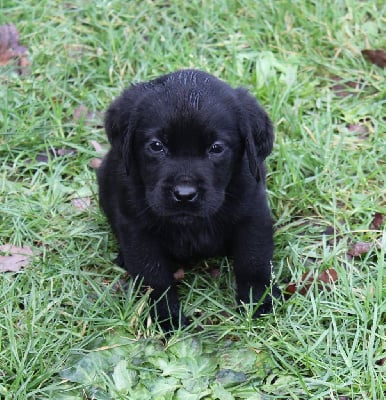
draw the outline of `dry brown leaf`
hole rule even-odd
[[[32,249],[28,246],[19,247],[7,244],[0,246],[0,252],[6,255],[0,255],[0,272],[18,272],[24,267],[29,265],[31,258],[33,254]]]
[[[335,93],[336,96],[343,97],[351,96],[356,94],[359,89],[363,89],[363,85],[359,82],[349,81],[347,81],[340,77],[334,75],[330,78],[337,83],[333,85],[329,88]]]
[[[364,139],[368,137],[369,130],[368,130],[367,126],[357,123],[359,124],[351,124],[347,125],[347,129],[352,133],[358,135],[359,135],[359,137]]]
[[[295,293],[297,291],[297,287],[296,283],[292,283],[288,284],[288,285],[285,291],[285,292],[291,295]]]
[[[0,26],[0,67],[7,64],[13,59],[17,59],[20,68],[18,73],[22,74],[25,72],[25,68],[29,65],[26,55],[27,49],[19,44],[19,34],[14,24],[5,24]]]
[[[321,290],[325,289],[330,290],[330,285],[334,283],[338,280],[338,275],[335,269],[331,268],[323,271],[316,277],[309,271],[304,273],[299,283],[291,283],[286,287],[286,292],[290,294],[297,292],[304,295],[308,292],[311,286],[314,281],[318,282],[318,289]]]
[[[341,400],[352,400],[352,398],[350,397],[344,396],[340,396],[336,399]],[[323,400],[334,400],[331,398],[326,398]]]
[[[37,155],[35,160],[39,162],[46,163],[48,163],[50,159],[58,157],[62,157],[72,155],[76,155],[77,151],[73,149],[66,148],[54,149],[56,148],[51,148],[46,152],[42,152]]]
[[[178,281],[184,279],[185,273],[184,269],[183,268],[179,268],[173,275],[174,275],[174,279]]]
[[[381,366],[385,366],[386,364],[386,357],[382,358],[376,361],[376,365]]]
[[[95,112],[89,111],[87,107],[83,104],[79,106],[79,107],[75,109],[73,113],[73,117],[76,122],[84,121],[87,125],[91,126],[95,126],[99,128],[103,127],[102,119],[103,121],[103,114],[100,112]]]
[[[86,117],[91,115],[90,114],[87,107],[85,105],[81,105],[75,109],[73,113],[73,117],[75,121],[77,121],[82,120],[88,118]]]
[[[361,51],[363,55],[367,60],[376,65],[382,68],[386,68],[386,52],[382,50],[378,49],[374,50],[366,49]]]
[[[24,55],[20,57],[18,63],[18,71],[20,75],[24,75],[26,73],[27,69],[30,65],[30,63],[26,56],[27,55]]]
[[[93,147],[96,152],[102,154],[102,155],[106,154],[107,150],[103,148],[103,146],[98,142],[94,140],[91,140],[90,143],[91,143]]]
[[[358,257],[369,252],[372,246],[372,243],[366,242],[357,242],[348,250],[347,254],[348,254],[353,257]]]
[[[90,142],[96,152],[101,154],[102,156],[106,154],[107,150],[104,149],[101,144],[94,140],[91,140]],[[90,168],[94,169],[98,169],[101,166],[102,162],[102,158],[97,157],[92,159],[91,159],[88,164]]]
[[[51,151],[55,156],[60,157],[66,156],[69,155],[74,155],[78,152],[76,150],[67,148],[60,148],[58,149],[52,149]]]
[[[213,268],[210,272],[211,277],[212,279],[216,279],[220,277],[221,273],[219,268]]]
[[[317,281],[322,282],[323,282],[326,284],[331,284],[337,281],[338,279],[338,275],[335,269],[330,268],[323,271],[318,275],[317,280]]]
[[[102,162],[102,159],[100,158],[92,158],[89,163],[89,167],[93,169],[97,169],[101,166]]]
[[[372,221],[370,228],[376,230],[380,230],[383,224],[383,216],[381,213],[377,212],[376,212]]]
[[[75,198],[71,200],[71,204],[76,208],[80,209],[81,210],[86,210],[89,208],[90,208],[91,203],[91,199],[88,197],[83,197],[81,198]]]

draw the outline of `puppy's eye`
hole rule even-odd
[[[209,149],[209,153],[212,154],[218,154],[216,155],[223,153],[223,152],[225,149],[224,145],[223,144],[219,142],[214,142]]]
[[[155,153],[165,152],[165,148],[163,144],[163,143],[157,140],[153,140],[149,145],[150,150]]]

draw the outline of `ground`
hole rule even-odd
[[[383,1],[334,0],[329,2],[248,0],[185,1],[32,1],[4,0],[0,2],[0,232],[0,397],[7,399],[61,398],[66,399],[335,399],[384,399],[386,342],[385,333],[386,292],[385,271],[386,160],[384,104],[384,54],[385,42]],[[242,316],[235,311],[231,259],[211,260],[186,274],[180,285],[181,298],[186,314],[194,319],[191,327],[166,338],[148,318],[146,298],[133,292],[130,279],[113,262],[118,247],[97,204],[95,168],[108,145],[101,125],[105,107],[126,85],[184,67],[204,69],[235,86],[246,87],[256,96],[274,121],[276,136],[274,151],[267,161],[269,196],[276,227],[274,268],[281,288],[288,293],[286,301],[276,304],[274,313],[255,321],[247,308]]]

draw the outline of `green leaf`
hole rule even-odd
[[[222,384],[224,387],[229,386],[234,384],[238,384],[246,381],[247,379],[246,375],[242,372],[238,372],[230,369],[224,369],[219,371],[216,375],[216,380],[217,382]]]
[[[105,391],[98,388],[93,387],[91,388],[90,388],[85,391],[87,394],[87,399],[100,400],[112,400],[111,396]]]
[[[228,348],[221,353],[220,358],[220,368],[237,370],[245,372],[251,371],[256,367],[257,359],[256,353],[250,349]]]
[[[228,369],[248,373],[252,373],[262,379],[266,376],[268,370],[272,369],[274,367],[270,356],[267,352],[260,350],[260,351],[250,348],[244,348],[236,347],[233,345],[228,345],[222,349],[219,360],[219,367],[222,369]]]
[[[151,357],[149,361],[152,365],[161,370],[161,376],[171,376],[182,379],[189,377],[190,375],[188,366],[186,364],[182,363],[178,360],[170,360],[163,358],[156,357]]]
[[[140,384],[133,388],[135,389],[130,391],[130,398],[132,399],[149,400],[153,400],[154,398],[150,392],[144,385]]]
[[[160,342],[156,340],[149,340],[145,343],[144,348],[144,356],[147,357],[153,356],[164,353],[165,352],[164,348]]]
[[[180,388],[177,392],[173,400],[199,400],[206,396],[210,394],[210,390],[208,390],[198,393],[191,393],[185,389],[184,388]]]
[[[248,385],[243,385],[233,388],[232,389],[232,396],[233,394],[236,399],[253,400],[270,400],[271,396],[266,395],[257,390],[257,389],[253,383],[252,383]]]
[[[69,380],[72,382],[80,383],[88,385],[94,384],[102,381],[101,374],[104,366],[103,359],[98,353],[90,353],[82,358],[72,366],[61,371],[60,376],[65,379]]]
[[[209,377],[201,377],[199,378],[194,378],[186,379],[182,380],[182,382],[184,389],[190,393],[194,393],[196,394],[201,393],[207,389],[209,384]]]
[[[81,394],[79,394],[79,390],[73,390],[73,391],[66,393],[55,393],[55,399],[58,400],[83,400]]]
[[[175,355],[179,358],[190,357],[194,357],[198,355],[202,354],[202,347],[201,342],[194,338],[185,338],[183,339],[178,341],[170,346],[168,349],[171,353]]]
[[[211,388],[215,399],[224,400],[235,400],[234,396],[227,390],[225,389],[223,385],[219,383],[214,383]]]
[[[137,373],[134,371],[127,368],[128,364],[126,360],[120,360],[115,367],[112,376],[115,386],[117,391],[123,394],[127,394],[132,387],[136,384],[137,378]]]
[[[193,377],[198,378],[205,376],[215,375],[214,374],[217,368],[218,363],[216,359],[211,357],[205,356],[201,356],[194,359],[192,358],[184,358],[179,360],[179,362],[184,364],[190,372]]]
[[[145,385],[152,395],[154,399],[161,399],[165,400],[172,399],[173,395],[176,390],[180,385],[179,380],[173,377],[162,377],[160,378],[156,378],[150,381],[144,382]]]

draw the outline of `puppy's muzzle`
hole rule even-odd
[[[193,203],[198,197],[198,192],[197,188],[194,184],[190,183],[182,183],[175,185],[172,192],[173,198],[176,202],[181,203]]]
[[[172,189],[172,195],[173,199],[176,203],[183,204],[193,204],[197,200],[198,196],[198,188],[195,181],[192,177],[186,175],[182,175],[176,179],[175,183]]]

